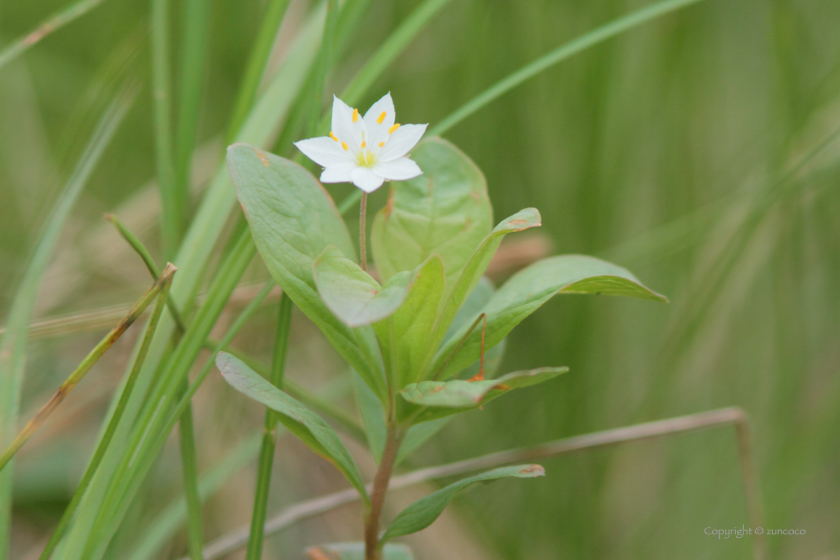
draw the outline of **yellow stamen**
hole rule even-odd
[[[347,151],[348,149],[348,145],[344,142],[342,141],[341,143],[343,150]]]
[[[364,140],[361,145],[361,148],[365,148],[366,147],[366,143]]]
[[[380,142],[379,145],[380,148],[384,147],[385,143],[384,141],[382,142]]]
[[[329,135],[334,141],[339,142],[338,138],[336,137],[332,131],[330,131]]]
[[[354,123],[358,121],[359,115],[358,109],[354,109],[353,111],[352,120]]]
[[[383,122],[386,116],[386,112],[384,110],[379,116],[377,119],[377,123],[381,125]]]
[[[388,134],[392,134],[394,132],[401,126],[399,125],[401,124],[397,123],[388,129]]]

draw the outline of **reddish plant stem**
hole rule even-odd
[[[360,204],[360,265],[363,271],[367,271],[366,239],[366,220],[367,198],[367,193],[363,192]]]
[[[379,541],[379,525],[384,502],[401,442],[402,436],[393,421],[389,421],[385,447],[381,461],[374,480],[371,498],[370,512],[365,521],[365,560],[381,560],[381,549]]]

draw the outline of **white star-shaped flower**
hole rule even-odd
[[[338,98],[334,97],[330,136],[303,140],[295,143],[302,153],[324,168],[320,178],[323,183],[351,182],[366,193],[374,192],[387,180],[407,180],[421,175],[422,171],[414,161],[408,158],[408,153],[419,141],[425,132],[427,125],[409,124],[405,125],[395,124],[395,114],[393,102],[389,93],[372,105],[363,118],[357,110],[350,107]]]

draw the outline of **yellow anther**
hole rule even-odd
[[[377,119],[377,123],[381,125],[383,122],[386,116],[386,111],[383,111],[379,116]]]
[[[392,134],[394,132],[401,126],[399,125],[401,124],[397,123],[388,129],[388,134]]]
[[[342,141],[341,143],[343,150],[347,151],[348,149],[348,145],[344,142]]]
[[[365,148],[366,147],[366,143],[364,140],[361,144],[361,148]]]
[[[381,148],[384,147],[385,143],[384,141],[383,141],[379,143],[379,147]]]
[[[354,123],[358,121],[359,115],[358,109],[354,109],[353,111],[352,120]]]
[[[338,138],[336,137],[332,131],[330,131],[329,135],[334,141],[339,142]]]

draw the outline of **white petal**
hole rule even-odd
[[[323,183],[335,183],[352,182],[351,172],[358,167],[357,163],[352,161],[345,162],[341,162],[330,166],[323,170],[319,180]]]
[[[384,162],[378,162],[373,169],[376,174],[381,176],[388,180],[407,180],[422,175],[423,172],[417,164],[412,160],[406,157],[402,157],[395,160]]]
[[[371,148],[377,149],[379,142],[386,141],[388,129],[392,127],[395,121],[395,111],[390,92],[383,97],[371,106],[364,117],[365,124],[369,137],[367,141]],[[382,117],[381,125],[377,120]]]
[[[370,168],[362,167],[358,167],[351,172],[352,183],[365,192],[368,193],[372,192],[379,188],[384,182],[384,178],[378,175],[372,170]]]
[[[334,96],[333,110],[332,115],[332,131],[339,141],[344,142],[348,145],[350,151],[354,154],[359,151],[362,140],[362,134],[365,129],[364,119],[359,118],[353,123],[353,118],[354,110],[338,98]]]
[[[328,137],[318,137],[296,142],[295,144],[302,153],[323,167],[329,167],[337,163],[345,161],[352,161],[353,157],[348,151],[344,151],[339,143]]]
[[[378,158],[381,161],[391,161],[404,156],[419,142],[425,132],[427,125],[407,124],[400,127],[390,135]]]

